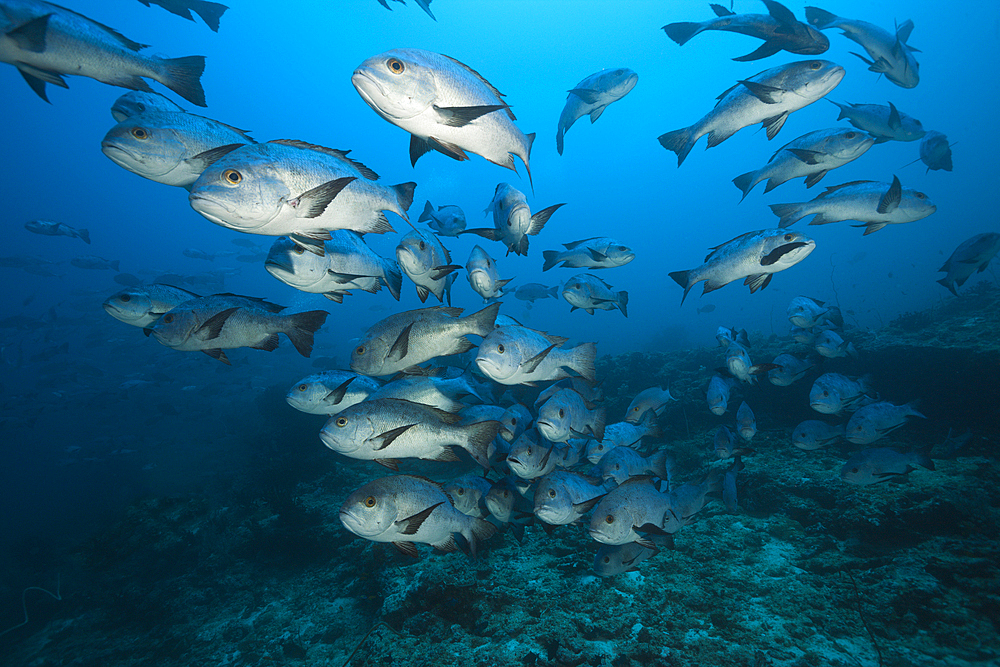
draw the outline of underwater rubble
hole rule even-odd
[[[29,623],[0,637],[0,665],[345,665],[601,667],[781,666],[968,666],[1000,663],[1000,472],[997,467],[1000,290],[987,286],[920,313],[904,315],[879,331],[847,331],[861,359],[833,359],[790,388],[761,384],[736,390],[754,406],[759,428],[738,483],[739,508],[732,515],[717,501],[675,536],[675,545],[640,563],[636,571],[602,579],[591,571],[597,545],[580,525],[561,526],[549,533],[530,525],[521,544],[504,530],[472,561],[458,553],[438,554],[422,546],[419,561],[350,535],[336,517],[345,496],[382,472],[376,466],[335,456],[315,442],[315,419],[288,409],[268,413],[257,471],[240,476],[223,492],[147,498],[131,505],[121,522],[36,572],[38,577],[60,575],[62,600],[28,594]],[[845,444],[804,452],[792,447],[789,434],[798,422],[815,416],[805,399],[815,375],[830,370],[852,375],[868,372],[881,395],[895,403],[918,399],[927,418],[891,434],[888,443],[908,450],[931,446],[936,471],[917,470],[901,481],[851,487],[840,480],[840,468],[856,446]],[[664,445],[676,458],[675,480],[688,481],[729,463],[710,460],[713,431],[733,420],[734,409],[717,418],[705,406],[704,386],[721,356],[717,347],[665,354],[635,353],[603,358],[597,363],[610,421],[619,419],[635,392],[660,383],[678,398],[661,418]],[[754,357],[763,360],[796,348],[787,340],[750,335]],[[465,471],[459,465],[418,462],[404,470],[443,480]],[[7,589],[4,621],[19,622],[18,590]],[[960,447],[949,446],[948,429],[974,434]],[[256,400],[282,401],[277,389]]]

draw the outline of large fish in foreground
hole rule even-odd
[[[822,98],[837,86],[844,77],[845,71],[843,67],[825,60],[812,60],[795,62],[767,70],[738,83],[720,95],[714,109],[693,125],[661,135],[658,139],[664,148],[677,154],[679,167],[701,135],[708,135],[708,148],[716,146],[743,128],[761,122],[770,141],[780,131],[789,114]]]
[[[958,296],[956,286],[961,287],[974,272],[983,272],[1000,250],[1000,233],[991,232],[974,235],[958,246],[949,258],[938,271],[948,272],[946,276],[936,282],[950,290],[954,295]]]
[[[682,305],[691,288],[700,281],[705,281],[703,294],[716,290],[739,278],[745,278],[744,284],[748,285],[751,293],[766,287],[775,273],[791,267],[805,259],[815,248],[815,241],[799,233],[789,233],[781,229],[772,229],[749,232],[712,249],[702,265],[690,270],[673,272],[669,274],[684,290]]]
[[[484,212],[493,214],[494,228],[479,228],[466,230],[460,233],[472,233],[487,239],[502,242],[507,248],[507,254],[513,251],[516,255],[527,255],[529,243],[528,236],[538,234],[555,211],[564,204],[552,205],[532,215],[524,194],[507,183],[500,183],[497,187],[492,201]]]
[[[516,172],[515,155],[523,161],[530,181],[529,157],[534,134],[525,135],[513,122],[516,118],[500,92],[475,71],[453,58],[425,50],[407,48],[393,50],[368,58],[352,74],[352,83],[365,102],[383,118],[411,134],[409,153],[412,165],[427,151],[436,150],[456,160],[468,160],[467,151],[477,154],[494,163]]]
[[[773,55],[782,50],[799,55],[815,55],[825,52],[829,47],[829,40],[821,32],[806,24],[797,21],[789,9],[774,0],[763,0],[768,10],[768,15],[752,14],[737,14],[717,4],[710,4],[717,18],[701,22],[677,22],[666,25],[662,28],[670,38],[681,46],[701,32],[713,30],[739,33],[764,40],[763,44],[750,54],[732,59],[736,61],[753,61]]]
[[[608,105],[621,99],[633,89],[638,79],[637,74],[626,67],[613,70],[602,70],[585,78],[568,92],[566,103],[559,117],[556,137],[557,151],[562,156],[564,144],[564,136],[577,119],[589,114],[592,124],[601,116]]]
[[[148,45],[135,42],[113,29],[66,8],[39,0],[1,0],[0,5],[0,61],[14,65],[34,92],[47,102],[46,83],[68,88],[63,75],[85,76],[108,84],[141,91],[152,91],[143,78],[155,79],[195,105],[206,107],[205,97],[200,80],[205,64],[203,55],[169,59],[138,53]]]

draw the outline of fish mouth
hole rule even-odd
[[[396,113],[392,113],[376,102],[376,98],[387,101],[392,99],[382,84],[365,69],[356,69],[352,75],[351,81],[357,92],[367,104],[381,116],[391,122],[395,120],[407,120],[414,115],[406,116]]]
[[[118,144],[106,140],[101,143],[102,152],[110,159],[119,165],[124,166],[121,157],[123,155],[129,158],[132,162],[141,163],[142,159],[135,153]]]
[[[347,530],[357,535],[363,535],[363,530],[364,523],[360,518],[348,511],[343,509],[337,514],[341,522]]]
[[[492,379],[497,380],[504,379],[509,376],[500,376],[500,366],[488,358],[484,357],[476,357],[475,362],[479,369],[486,375]]]

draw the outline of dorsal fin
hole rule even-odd
[[[845,187],[875,182],[870,180],[857,180],[833,186],[826,187],[825,191],[818,196],[817,199],[831,194]]]
[[[517,120],[512,112],[508,104],[501,99],[506,96],[499,91],[481,75],[470,67],[459,61],[446,55],[440,54],[444,57],[463,68],[476,77],[480,81],[496,96],[498,100],[504,107],[507,114],[511,120]]]
[[[711,252],[707,255],[704,261],[708,261],[709,258],[717,251],[721,248],[725,246],[758,233],[758,231],[751,231],[740,235],[726,242],[716,246],[710,248]]]
[[[361,162],[352,159],[348,157],[350,150],[333,149],[299,140],[289,139],[279,139],[266,142],[281,145],[285,145],[302,149],[315,151],[335,158],[348,164],[359,172],[361,175],[370,180],[379,180],[379,175]]]
[[[94,25],[105,31],[116,40],[120,42],[125,47],[133,51],[138,51],[149,46],[149,45],[136,42],[126,37],[116,30],[79,13],[65,7],[59,6],[60,9],[76,16],[82,19],[86,22]]]

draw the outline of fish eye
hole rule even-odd
[[[464,495],[464,490],[463,488],[459,488],[457,489],[456,490],[456,494],[460,496]]]
[[[365,348],[362,344],[362,346],[358,346],[355,350],[355,354],[359,355],[363,355],[365,352]]]
[[[924,193],[918,192],[914,194],[917,198],[922,200],[926,198],[926,196]]]
[[[374,496],[368,496],[364,501],[365,506],[369,508],[373,508],[376,504],[377,502]]]
[[[633,409],[634,412],[638,412],[639,410],[639,406],[635,406]]]
[[[120,296],[120,301],[124,302],[125,303],[129,302],[131,300],[131,296],[127,294],[125,294]]]
[[[346,417],[341,416],[335,422],[338,427],[343,427],[347,425],[348,421]]]
[[[303,392],[307,390],[308,386],[307,384],[303,383],[304,384],[300,384],[298,388],[300,392]]]
[[[810,67],[813,71],[818,70],[822,67],[822,63],[819,61],[812,61],[814,62],[810,63]]]
[[[138,102],[137,107],[140,112],[145,112],[146,108],[144,104],[139,103]]]
[[[293,252],[297,255],[302,255],[304,251],[304,249],[300,247],[296,246],[293,250]]]
[[[425,250],[426,246],[425,242],[422,239],[419,244],[419,249],[421,250]]]
[[[608,524],[613,524],[615,519],[614,520],[614,515],[607,515],[604,521]]]
[[[403,62],[396,58],[391,58],[386,61],[386,65],[390,71],[394,74],[398,75],[402,74],[405,70],[405,66]]]
[[[859,472],[859,468],[856,467],[851,470],[851,473],[855,473]]]
[[[510,227],[512,226],[512,222],[509,218],[507,221],[507,226]]]
[[[549,495],[551,498],[555,498],[556,497],[556,493],[555,489],[550,489],[549,491]]]
[[[223,178],[228,184],[235,185],[239,184],[243,179],[242,175],[239,171],[232,169],[228,169],[222,173]]]
[[[174,319],[174,315],[172,314],[168,314],[163,316],[163,322],[167,324],[171,323]]]
[[[616,463],[615,465],[615,469],[618,470],[622,469],[621,468],[620,464]]]
[[[517,426],[517,419],[516,417],[512,417],[511,420],[511,425]]]
[[[826,397],[830,396],[829,395],[829,391],[828,390],[824,390],[823,392],[823,396]]]
[[[564,419],[565,413],[564,409],[560,409],[559,412],[559,417]]]
[[[503,492],[503,496],[504,498],[508,498],[509,496],[509,491],[505,490]]]
[[[785,234],[783,238],[784,238],[785,241],[791,241],[792,239],[792,235],[790,234]]]
[[[605,556],[602,562],[606,564],[609,564],[610,562],[610,558],[609,556]]]
[[[150,134],[146,129],[139,127],[135,127],[129,132],[133,137],[140,140],[144,140],[149,138]]]
[[[856,134],[855,132],[851,131],[852,132],[848,132],[845,136],[846,138],[851,139],[855,138]]]
[[[498,344],[497,349],[498,353],[503,354],[505,351],[505,346],[502,344]]]

